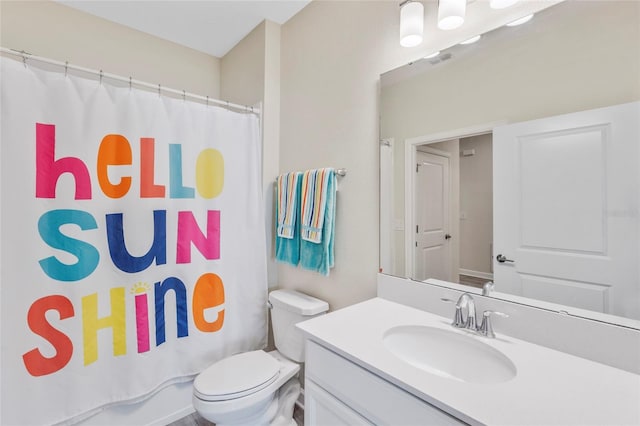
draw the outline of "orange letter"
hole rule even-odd
[[[201,275],[195,285],[192,305],[194,321],[197,329],[204,332],[215,332],[222,328],[224,320],[224,309],[219,309],[216,320],[212,322],[205,321],[204,310],[219,306],[224,304],[224,288],[222,280],[218,275],[211,273]]]
[[[105,136],[102,140],[99,148],[97,162],[97,173],[100,186],[103,192],[107,197],[114,198],[120,198],[127,194],[131,185],[131,177],[127,176],[121,178],[120,183],[114,185],[109,181],[108,172],[109,165],[132,165],[132,154],[130,145],[128,141],[123,135],[111,134]]]
[[[61,295],[52,295],[36,300],[31,306],[28,312],[27,319],[29,327],[34,333],[44,338],[53,346],[57,354],[50,358],[44,357],[39,349],[34,349],[28,352],[23,355],[23,361],[28,372],[33,376],[41,376],[51,374],[63,368],[70,361],[73,351],[73,344],[69,337],[53,327],[48,323],[45,315],[47,311],[52,310],[58,311],[60,320],[66,319],[74,316],[74,309],[70,300]]]
[[[141,159],[140,170],[141,177],[140,190],[140,198],[164,198],[165,194],[165,186],[161,185],[157,185],[153,182],[155,178],[154,174],[155,166],[154,146],[155,142],[154,138],[141,138],[140,141]]]

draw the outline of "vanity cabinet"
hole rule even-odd
[[[328,425],[434,425],[442,426],[467,424],[420,399],[371,372],[313,341],[307,340],[306,348],[305,379],[305,426]]]

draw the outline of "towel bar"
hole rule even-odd
[[[340,168],[335,170],[336,175],[342,177],[346,175],[347,173],[347,169],[345,168]],[[277,181],[277,177],[275,180]]]

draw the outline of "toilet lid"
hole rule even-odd
[[[279,373],[279,362],[273,357],[261,350],[232,355],[213,364],[196,377],[194,384],[194,392],[198,398],[209,401],[218,401],[239,398],[257,392],[275,381]]]

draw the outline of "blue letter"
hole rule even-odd
[[[177,325],[177,334],[178,338],[188,336],[187,294],[185,284],[179,279],[174,277],[170,277],[161,282],[155,282],[155,311],[156,333],[156,347],[165,342],[165,322],[164,297],[168,290],[172,290],[175,292]]]
[[[133,273],[142,271],[149,267],[155,258],[156,265],[161,265],[166,263],[166,210],[157,210],[153,212],[154,214],[154,237],[152,245],[148,252],[144,255],[140,257],[132,256],[127,250],[124,239],[123,222],[123,213],[106,214],[107,235],[110,254],[112,260],[115,266],[124,272]]]
[[[181,145],[177,144],[170,144],[169,147],[170,175],[170,198],[194,198],[194,188],[186,187],[182,186],[182,164]]]
[[[67,236],[61,233],[60,226],[67,224],[75,224],[82,230],[97,229],[97,223],[90,213],[77,210],[53,210],[43,214],[38,221],[38,230],[42,240],[52,248],[65,251],[73,255],[79,260],[75,263],[69,265],[61,262],[53,256],[40,260],[39,264],[43,270],[50,278],[61,281],[77,281],[87,277],[96,269],[100,258],[98,250],[90,244]]]

